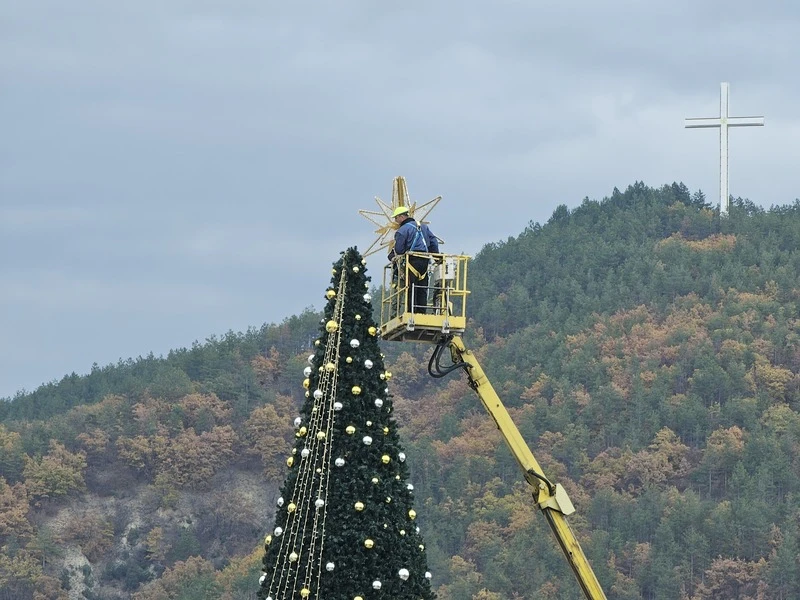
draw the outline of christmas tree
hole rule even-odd
[[[355,248],[349,248],[334,265],[318,339],[304,372],[305,401],[300,416],[295,420],[296,443],[287,461],[288,471],[278,502],[274,531],[265,537],[265,552],[258,596],[261,600],[318,599],[323,600],[433,600],[425,550],[413,507],[413,487],[409,482],[409,472],[392,413],[388,378],[378,344],[378,328],[374,321],[365,261]]]

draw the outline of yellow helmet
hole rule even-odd
[[[394,211],[392,217],[392,218],[396,218],[398,216],[402,214],[406,214],[410,211],[409,210],[407,206],[398,206]]]

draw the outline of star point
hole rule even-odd
[[[398,175],[393,182],[392,203],[388,204],[376,196],[375,200],[380,210],[376,211],[361,209],[357,212],[378,227],[374,231],[378,236],[362,255],[366,257],[385,248],[391,248],[394,242],[394,233],[398,227],[392,216],[395,209],[401,206],[408,206],[410,215],[419,223],[429,223],[425,220],[441,199],[441,195],[423,204],[418,206],[416,202],[411,203],[404,177]]]

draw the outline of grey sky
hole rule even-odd
[[[209,336],[281,320],[309,306],[319,307],[337,253],[353,244],[364,250],[372,241],[372,227],[356,211],[375,208],[374,195],[390,201],[392,177],[405,175],[413,201],[424,202],[439,194],[445,198],[431,216],[433,231],[446,240],[445,251],[475,253],[485,244],[517,235],[529,221],[546,221],[558,203],[576,207],[586,195],[597,200],[640,179],[652,187],[679,180],[715,200],[718,194],[718,132],[683,129],[683,118],[719,115],[719,82],[730,81],[732,115],[765,115],[767,127],[731,131],[730,192],[765,206],[792,203],[798,196],[800,6],[793,2],[694,1],[650,2],[408,2],[140,1],[134,2],[5,0],[0,9],[0,397],[100,365],[153,352],[158,355]],[[382,256],[368,263],[373,278],[380,279]]]

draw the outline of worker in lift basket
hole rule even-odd
[[[393,218],[399,227],[395,233],[395,239],[394,247],[389,254],[389,260],[400,267],[401,278],[405,272],[402,263],[398,263],[399,258],[408,252],[439,253],[438,240],[427,225],[417,223],[415,219],[410,216],[408,206],[398,206],[393,213]],[[428,281],[428,268],[429,258],[420,256],[409,256],[409,278],[406,305],[406,312],[425,312],[425,307],[428,303],[427,291]]]

